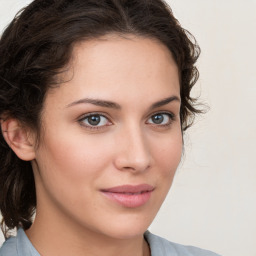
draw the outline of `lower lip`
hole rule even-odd
[[[121,193],[105,192],[106,191],[102,192],[105,196],[123,206],[129,208],[134,208],[142,206],[148,202],[150,198],[152,191],[144,192],[140,194],[129,194]]]

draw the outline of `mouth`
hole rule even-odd
[[[101,190],[101,191],[107,198],[124,207],[131,208],[136,208],[145,205],[149,200],[153,191],[154,191],[154,187],[150,185],[146,184],[143,184],[139,185],[124,185],[110,188]]]

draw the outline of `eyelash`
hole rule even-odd
[[[173,113],[169,112],[157,112],[155,113],[151,115],[150,114],[150,118],[148,118],[148,120],[153,118],[155,116],[160,115],[164,115],[168,116],[168,120],[169,119],[167,123],[166,124],[162,124],[148,123],[149,124],[155,127],[160,128],[165,128],[170,126],[173,122],[174,120],[175,122],[175,115]]]
[[[112,123],[109,119],[105,114],[96,112],[97,113],[93,113],[87,114],[81,117],[78,121],[82,126],[88,129],[93,130],[97,130],[106,128],[106,126],[111,126],[112,124]],[[85,120],[89,120],[87,119],[91,117],[97,117],[95,116],[100,117],[102,118],[103,116],[109,124],[98,126],[91,125],[89,124],[85,124]]]
[[[87,114],[81,117],[78,121],[80,124],[81,125],[87,129],[94,130],[98,130],[106,128],[107,126],[111,126],[113,124],[105,114],[96,112],[94,113]],[[155,127],[160,128],[165,128],[170,126],[175,119],[175,115],[173,113],[169,112],[158,112],[151,114],[149,118],[147,118],[147,121],[146,123]],[[90,118],[91,117],[98,117],[102,118],[102,117],[106,119],[106,122],[108,122],[108,124],[100,125],[100,126],[88,124],[84,124],[86,119],[88,123],[88,118]],[[168,116],[169,119],[167,123],[166,124],[162,124],[150,123],[148,120],[152,119],[154,117],[158,115],[164,115]]]

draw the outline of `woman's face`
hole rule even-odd
[[[65,81],[58,88],[50,89],[46,97],[42,115],[43,135],[39,143],[39,147],[35,149],[36,158],[32,163],[35,175],[37,194],[37,211],[36,222],[56,227],[64,224],[74,230],[79,229],[83,231],[115,238],[126,238],[142,235],[154,218],[169,190],[177,167],[180,161],[182,149],[182,138],[179,114],[180,106],[180,95],[178,69],[167,48],[155,40],[132,36],[124,38],[112,35],[103,39],[88,41],[77,44],[73,51],[73,57],[69,64],[69,70],[60,78]]]

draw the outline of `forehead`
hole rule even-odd
[[[79,42],[73,48],[72,56],[70,65],[75,64],[78,66],[82,64],[84,68],[87,61],[88,66],[91,64],[95,66],[95,59],[97,59],[97,66],[103,65],[105,69],[111,68],[117,64],[121,68],[123,67],[128,68],[128,64],[133,58],[132,64],[136,64],[136,68],[151,67],[151,73],[153,69],[164,68],[169,68],[169,65],[177,65],[174,61],[171,53],[167,47],[158,40],[156,39],[133,35],[129,34],[125,35],[109,34],[97,39]],[[145,66],[146,62],[148,66]]]
[[[67,71],[62,74],[61,80],[67,81],[55,90],[60,91],[63,98],[68,95],[69,100],[77,100],[77,97],[82,96],[97,98],[101,97],[116,101],[120,100],[129,99],[129,96],[136,98],[152,99],[152,101],[168,96],[174,93],[179,97],[179,85],[178,68],[168,48],[157,40],[131,35],[122,36],[114,35],[109,35],[98,39],[79,42],[74,46],[71,59],[68,66]]]

